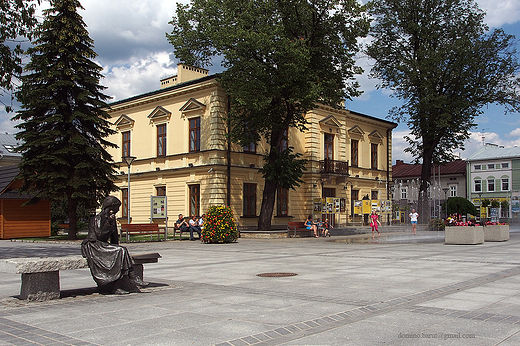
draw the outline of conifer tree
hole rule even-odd
[[[96,57],[91,39],[82,18],[76,10],[83,8],[78,0],[50,0],[51,7],[44,11],[44,22],[37,28],[34,44],[28,51],[31,59],[26,68],[26,73],[21,77],[22,83],[16,94],[22,105],[21,109],[13,119],[23,121],[16,127],[21,131],[15,136],[24,143],[19,149],[23,156],[20,166],[20,178],[24,179],[22,190],[50,200],[66,199],[68,207],[69,227],[69,239],[76,239],[77,207],[94,208],[105,195],[117,189],[113,181],[116,166],[106,148],[116,146],[104,139],[113,132],[109,126],[106,101],[109,97],[101,92],[106,88],[99,84],[101,67],[92,60]]]

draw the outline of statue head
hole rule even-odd
[[[121,206],[121,202],[117,197],[111,196],[107,196],[103,201],[102,206],[102,210],[105,211],[108,209],[113,211],[115,213],[118,211],[120,206]]]

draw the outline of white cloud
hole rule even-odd
[[[129,97],[156,90],[160,88],[160,79],[166,76],[177,74],[177,68],[169,67],[171,63],[168,52],[157,52],[142,58],[132,58],[127,65],[113,66],[104,66],[103,74],[106,76],[100,83],[106,86],[108,94],[114,98],[110,101],[117,101]]]
[[[497,28],[502,26],[506,24],[512,24],[518,21],[520,17],[520,1],[516,0],[477,0],[478,5],[482,10],[486,12],[485,21],[489,26],[493,28]]]
[[[515,130],[511,131],[508,135],[508,136],[513,137],[520,137],[520,128],[516,128]]]

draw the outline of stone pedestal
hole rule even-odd
[[[484,231],[485,241],[497,242],[500,241],[506,241],[510,239],[509,230],[509,225],[488,225],[484,226]]]
[[[59,271],[48,271],[50,272],[30,273],[22,273],[22,283],[20,293],[20,299],[32,301],[43,301],[60,298],[60,292]]]
[[[484,243],[485,238],[484,235],[484,226],[448,226],[445,230],[445,244],[471,245],[481,244]]]

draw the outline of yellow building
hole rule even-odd
[[[230,204],[240,225],[253,227],[257,224],[263,188],[263,177],[257,170],[263,165],[264,142],[244,148],[227,142],[225,115],[228,103],[227,96],[213,75],[208,75],[208,70],[178,64],[178,76],[161,80],[161,89],[112,103],[109,111],[113,128],[118,132],[107,139],[120,147],[108,150],[116,162],[121,162],[120,175],[117,184],[122,190],[115,193],[123,202],[119,217],[122,223],[126,223],[128,203],[128,166],[122,157],[136,157],[130,166],[130,214],[132,223],[147,223],[151,221],[164,225],[167,216],[168,226],[172,226],[178,215],[201,215],[209,206]],[[337,226],[353,222],[354,200],[370,199],[373,207],[382,200],[387,200],[392,166],[391,148],[392,129],[396,127],[394,123],[343,109],[322,106],[306,115],[308,131],[303,133],[291,128],[288,134],[289,143],[308,160],[308,168],[303,177],[305,183],[295,190],[278,191],[272,224],[274,228],[284,228],[289,220],[302,221],[315,210],[318,214],[317,198],[336,197],[337,215],[327,215]]]

